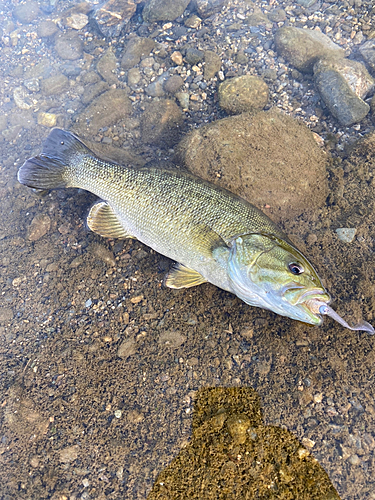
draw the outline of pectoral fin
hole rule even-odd
[[[111,238],[125,239],[126,238],[135,238],[125,230],[121,224],[117,216],[109,205],[106,202],[102,201],[93,205],[87,217],[87,225],[92,231],[104,237]]]
[[[165,279],[165,285],[171,288],[178,289],[183,288],[187,288],[199,285],[208,281],[201,275],[201,274],[183,265],[178,263],[170,271],[167,275]]]

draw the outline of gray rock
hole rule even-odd
[[[107,83],[111,85],[118,83],[118,78],[116,74],[117,64],[116,57],[111,47],[100,57],[97,63],[97,71]]]
[[[183,165],[198,176],[224,187],[241,196],[262,209],[266,204],[270,206],[265,212],[277,221],[300,214],[309,209],[324,206],[328,191],[326,168],[326,157],[317,144],[313,134],[306,126],[290,117],[275,111],[261,112],[251,115],[246,113],[221,119],[194,130],[187,134],[177,146],[174,160],[176,164]]]
[[[31,1],[27,1],[26,3],[18,5],[14,10],[13,14],[16,19],[23,24],[28,24],[35,20],[39,13],[39,7],[37,2]]]
[[[123,341],[119,347],[117,353],[118,357],[123,358],[121,359],[126,359],[130,357],[135,354],[136,350],[136,341],[133,339],[128,339],[124,341]]]
[[[196,9],[199,16],[203,18],[206,18],[216,13],[220,12],[223,7],[226,3],[226,1],[224,0],[194,0],[194,4]]]
[[[296,0],[297,3],[302,6],[306,8],[308,8],[317,3],[317,0]]]
[[[356,233],[356,229],[354,228],[336,228],[336,233],[339,239],[344,242],[349,243],[351,243],[354,239]]]
[[[0,307],[0,323],[2,323],[7,322],[12,320],[14,316],[13,311],[11,308],[5,307]]]
[[[130,39],[126,46],[124,53],[121,60],[121,67],[126,70],[130,69],[137,65],[140,61],[142,56],[148,56],[155,47],[156,45],[155,41],[149,38],[139,37],[135,37]]]
[[[208,80],[214,77],[218,71],[220,71],[222,62],[220,56],[218,56],[215,52],[208,50],[204,52],[205,65],[204,68],[204,80]]]
[[[76,129],[79,134],[91,136],[97,134],[100,129],[113,125],[128,115],[130,115],[132,110],[130,101],[126,91],[122,89],[111,89],[94,99],[91,104],[82,111],[76,118]]]
[[[69,88],[69,79],[63,74],[59,73],[46,79],[41,82],[42,93],[47,96],[58,94],[62,93]]]
[[[141,132],[143,141],[148,144],[153,144],[162,147],[170,147],[177,143],[180,137],[181,129],[183,122],[183,117],[180,109],[174,101],[167,99],[161,99],[158,101],[154,101],[148,104],[144,112],[141,117]]]
[[[109,38],[118,36],[122,30],[127,24],[136,11],[136,3],[132,0],[108,0],[107,2],[101,3],[99,7],[94,11],[93,17],[98,24],[99,28],[104,35]]]
[[[87,87],[85,87],[85,91],[81,98],[83,104],[87,104],[107,90],[109,90],[109,87],[107,83],[103,81],[98,81],[100,82],[94,83],[92,84]]]
[[[192,65],[195,65],[204,60],[204,51],[194,48],[188,48],[186,51],[185,58],[186,62]]]
[[[229,114],[239,114],[245,112],[255,112],[264,108],[268,101],[269,93],[267,84],[260,77],[249,75],[242,76],[229,79],[220,84],[218,93],[219,97],[219,106]]]
[[[183,13],[189,3],[189,0],[147,0],[142,14],[143,18],[145,22],[166,21],[173,21]]]
[[[160,76],[155,80],[148,85],[145,90],[146,94],[152,97],[161,97],[165,95],[164,86],[164,82],[166,81],[167,77],[167,73],[165,73]]]
[[[364,43],[359,49],[360,52],[362,56],[368,65],[374,70],[375,70],[375,39],[371,39]]]
[[[78,34],[74,32],[66,32],[58,35],[55,39],[55,49],[60,58],[66,60],[75,60],[81,58],[83,54],[83,43]]]
[[[32,219],[31,223],[27,232],[27,239],[30,241],[36,241],[43,237],[46,233],[47,234],[51,227],[51,220],[49,216],[42,214],[38,214]]]
[[[331,69],[341,74],[355,94],[363,100],[375,87],[375,81],[368,72],[364,65],[358,61],[355,61],[344,58],[330,58],[326,59],[321,59],[314,64],[314,73],[315,77],[320,71],[325,71]]]
[[[344,50],[331,41],[329,37],[318,31],[307,29],[291,27],[285,27],[278,30],[275,36],[275,41],[277,53],[297,68],[300,72],[312,73],[315,62],[319,59],[332,56],[340,57],[344,57]]]
[[[30,79],[24,80],[23,84],[29,91],[34,92],[38,92],[40,87],[39,85],[39,81],[37,78],[34,78]]]
[[[132,86],[136,85],[140,82],[141,78],[141,74],[138,68],[132,68],[128,70],[127,81],[128,85],[132,87]]]
[[[47,37],[45,38],[51,37],[56,34],[59,30],[56,24],[52,21],[47,20],[43,20],[38,24],[37,33],[40,38]]]
[[[354,93],[345,79],[338,71],[327,69],[329,70],[319,71],[315,76],[315,83],[322,98],[331,113],[339,122],[342,126],[350,126],[362,120],[369,113],[370,106],[366,103]]]
[[[285,10],[284,10],[281,8],[276,8],[271,11],[270,11],[268,15],[268,19],[272,22],[278,23],[279,22],[283,22],[286,20],[287,16]]]
[[[183,79],[178,75],[173,75],[164,81],[164,90],[170,94],[174,94],[181,88],[184,83]]]

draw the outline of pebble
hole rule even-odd
[[[30,241],[36,241],[43,237],[43,236],[49,232],[51,225],[51,220],[49,216],[45,214],[37,214],[32,220],[27,233],[27,239]]]
[[[69,88],[69,80],[63,73],[59,73],[46,79],[41,81],[41,88],[44,95],[49,96],[53,95],[60,94]]]
[[[11,308],[5,307],[0,307],[0,322],[7,322],[12,320],[14,316],[13,311]]]
[[[205,80],[209,80],[212,78],[220,71],[222,62],[220,56],[218,56],[215,52],[208,50],[207,49],[204,53],[204,59],[205,63],[204,70],[204,78]]]
[[[117,353],[118,357],[119,357],[125,360],[135,354],[136,350],[136,343],[134,339],[128,339],[124,341],[123,341],[119,347]]]
[[[97,71],[108,84],[110,85],[118,83],[118,78],[116,73],[117,65],[117,60],[112,48],[109,48],[99,59],[97,63]]]
[[[356,233],[356,229],[354,228],[337,228],[335,232],[340,240],[346,243],[350,243],[354,240]]]
[[[218,93],[219,97],[219,106],[229,114],[240,114],[246,112],[255,112],[264,108],[268,101],[269,95],[268,85],[260,77],[249,75],[241,76],[226,80],[220,84]]]
[[[182,65],[183,61],[183,57],[180,51],[174,51],[171,55],[170,57],[173,63],[177,65]]]
[[[188,5],[190,0],[149,0],[145,5],[142,14],[143,19],[145,22],[166,21],[173,21],[178,17],[182,15]]]
[[[64,60],[75,60],[81,58],[83,54],[83,43],[78,34],[74,32],[68,31],[68,32],[60,34],[55,38],[55,49],[60,58]]]
[[[56,24],[52,21],[48,20],[42,20],[38,25],[37,32],[38,36],[42,38],[44,37],[48,38],[54,36],[59,30],[59,29]]]
[[[91,247],[90,246],[90,251],[97,257],[105,263],[110,266],[113,267],[116,265],[116,261],[113,252],[107,248],[103,245],[99,244],[96,244]]]
[[[74,461],[78,458],[79,449],[79,445],[73,445],[60,450],[59,455],[60,462],[65,463],[70,463]]]
[[[27,1],[27,2],[19,5],[14,9],[13,14],[16,19],[23,24],[28,24],[35,20],[39,13],[39,7],[37,2],[31,1]]]
[[[84,28],[88,23],[89,19],[87,15],[83,13],[73,13],[72,15],[66,18],[66,26],[70,28],[72,28],[76,30],[80,30]]]
[[[26,110],[30,109],[33,105],[33,103],[31,99],[31,97],[23,87],[16,87],[13,92],[13,98],[15,103],[17,107],[21,109]]]
[[[126,46],[124,51],[122,57],[120,64],[123,69],[127,70],[137,65],[140,61],[142,56],[149,56],[152,51],[156,45],[155,41],[149,38],[139,37],[135,37],[130,39]]]
[[[237,444],[242,444],[246,442],[247,436],[247,432],[251,424],[250,420],[246,414],[236,414],[229,417],[226,422],[229,432],[233,440]]]
[[[143,141],[147,144],[151,144],[166,148],[166,147],[170,147],[177,143],[180,137],[182,125],[183,125],[183,117],[181,111],[175,102],[169,99],[162,99],[148,103],[141,117],[141,131]]]

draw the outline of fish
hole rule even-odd
[[[276,223],[255,206],[227,190],[206,181],[182,169],[146,165],[140,168],[125,166],[99,158],[77,137],[69,131],[53,128],[44,143],[41,154],[26,160],[18,172],[18,182],[31,188],[41,190],[64,188],[79,188],[95,194],[99,199],[90,209],[87,218],[88,228],[105,238],[136,239],[177,263],[165,277],[165,286],[176,289],[188,288],[207,282],[234,294],[247,304],[269,310],[280,315],[311,325],[321,325],[324,316],[329,316],[346,328],[374,333],[374,328],[364,320],[352,327],[330,307],[331,298],[310,262],[296,247]]]

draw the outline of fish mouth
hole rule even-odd
[[[302,286],[297,284],[292,286],[288,285],[282,295],[284,300],[297,308],[300,308],[307,317],[303,321],[316,325],[320,325],[323,320],[322,316],[319,310],[311,306],[314,302],[315,304],[318,300],[320,305],[327,305],[331,300],[331,298],[325,290],[320,288],[307,290]]]

